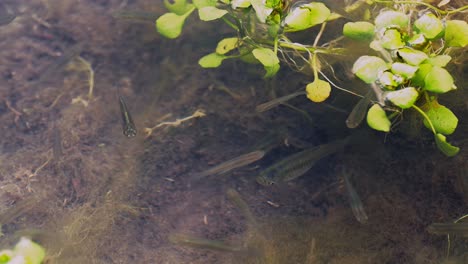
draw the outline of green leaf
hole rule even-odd
[[[394,29],[389,29],[384,32],[384,34],[380,40],[382,46],[383,48],[391,50],[401,48],[405,46],[405,44],[402,40],[401,38],[401,34],[398,30]]]
[[[382,12],[376,17],[375,22],[376,29],[378,30],[390,27],[406,28],[408,26],[409,18],[407,15],[401,12],[393,11],[385,11],[383,12]]]
[[[393,103],[395,105],[403,109],[405,109],[409,108],[415,103],[418,98],[419,94],[417,90],[413,87],[406,87],[408,88],[401,89],[397,91],[392,91],[387,93],[386,95],[386,99]]]
[[[421,51],[405,47],[400,49],[397,52],[400,57],[407,63],[411,65],[415,65],[416,66],[420,64],[425,60],[428,58],[427,54]]]
[[[205,7],[212,6],[210,7],[215,7],[217,2],[217,0],[193,0],[193,3],[197,9],[199,9]]]
[[[232,0],[231,2],[231,6],[233,9],[242,8],[246,8],[250,6],[251,6],[251,1],[249,0]]]
[[[199,8],[198,11],[200,20],[205,21],[211,21],[220,18],[226,14],[228,13],[228,11],[216,8],[217,7],[207,6],[205,7]]]
[[[177,38],[181,33],[184,23],[187,17],[192,13],[195,8],[193,6],[191,10],[190,10],[186,13],[182,15],[178,15],[174,13],[167,13],[163,15],[156,20],[156,28],[159,33],[164,36],[171,39]]]
[[[391,69],[392,73],[399,75],[405,78],[405,79],[409,79],[413,77],[418,69],[418,67],[403,63],[396,62],[392,64]]]
[[[374,29],[375,31],[374,25],[368,22],[360,21],[358,22],[349,22],[344,25],[343,30],[343,35],[352,39],[357,40],[368,41],[373,39],[374,35]]]
[[[379,104],[375,104],[370,108],[369,108],[366,119],[369,126],[374,129],[379,131],[388,132],[390,131],[391,123],[387,116],[385,112]]]
[[[187,3],[187,0],[164,0],[164,4],[165,6],[169,11],[178,15],[182,15],[186,13],[192,8],[193,8],[193,5]]]
[[[384,86],[385,88],[390,90],[394,90],[396,86],[400,85],[399,84],[396,80],[394,74],[388,71],[384,71],[379,75],[378,80],[379,84]]]
[[[30,239],[22,237],[19,242],[15,245],[14,252],[15,256],[23,256],[26,261],[25,263],[28,264],[41,264],[43,260],[45,257],[45,250],[39,245],[31,241]]]
[[[250,2],[256,13],[257,17],[261,23],[265,23],[268,16],[272,13],[273,9],[274,8],[268,7],[265,5],[263,0],[250,0]]]
[[[291,32],[304,30],[311,27],[325,22],[331,13],[329,9],[322,3],[317,2],[313,2],[297,6],[289,12],[284,21],[286,26],[285,30]]]
[[[280,68],[280,65],[278,64],[276,64],[272,66],[264,66],[264,68],[266,71],[265,76],[264,74],[264,78],[268,78],[272,77],[277,73]]]
[[[378,79],[379,74],[384,71],[388,69],[388,67],[384,60],[378,57],[372,56],[361,56],[354,64],[352,69],[353,73],[366,83],[371,83]]]
[[[325,101],[330,95],[331,89],[331,87],[329,83],[325,81],[319,79],[315,79],[312,83],[307,84],[306,88],[307,98],[316,103]]]
[[[459,147],[456,147],[447,142],[445,136],[441,134],[436,134],[435,137],[435,141],[437,146],[439,150],[447,156],[450,157],[457,155],[460,149]]]
[[[207,55],[206,55],[199,60],[199,65],[204,68],[214,68],[219,67],[224,59],[226,59],[226,57],[222,55],[215,53],[211,53]]]
[[[435,93],[443,93],[456,89],[453,78],[452,77],[448,71],[443,68],[437,66],[433,66],[424,79],[424,89]]]
[[[441,20],[437,18],[434,14],[430,13],[426,13],[415,21],[414,24],[415,28],[421,33],[428,39],[434,39],[442,36],[443,30],[444,30],[444,26]]]
[[[265,48],[257,48],[252,51],[252,53],[256,59],[260,61],[264,66],[269,67],[276,65],[274,64],[279,64],[279,60],[277,56],[274,52],[273,50]]]
[[[468,26],[466,21],[456,20],[450,20],[446,22],[445,36],[444,36],[446,43],[447,46],[456,47],[465,47],[468,43]]]
[[[452,134],[455,130],[458,124],[458,119],[452,111],[444,106],[437,103],[437,101],[434,101],[424,108],[429,109],[425,113],[429,118],[436,132],[441,134],[448,135]],[[427,120],[424,120],[424,125],[430,130],[430,126]]]
[[[424,64],[420,64],[418,69],[416,72],[414,77],[412,78],[411,79],[411,84],[415,86],[423,87],[425,83],[425,78],[430,71],[434,67],[430,64],[422,63]]]
[[[429,58],[425,60],[425,64],[426,63],[430,64],[434,66],[444,67],[450,62],[451,58],[449,55],[437,55],[439,56],[429,57]]]
[[[417,49],[421,49],[427,44],[427,40],[424,36],[423,34],[413,34],[407,42],[409,46],[410,46]]]
[[[216,53],[223,55],[234,49],[238,47],[239,43],[239,39],[236,37],[229,37],[231,38],[226,38],[221,40],[218,44],[216,49]]]
[[[14,255],[14,252],[11,250],[1,250],[0,253],[0,264],[7,264]]]

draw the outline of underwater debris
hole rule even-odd
[[[468,237],[468,222],[466,223],[434,223],[430,225],[427,227],[427,231],[432,234],[441,235],[451,234],[454,235],[461,235],[467,237]]]
[[[290,181],[301,176],[314,166],[316,162],[325,157],[335,153],[342,149],[348,141],[348,136],[347,138],[335,141],[307,149],[289,156],[262,171],[256,179],[259,184],[266,186],[277,183]]]
[[[117,11],[112,13],[112,17],[117,18],[115,19],[130,20],[144,22],[154,23],[158,19],[160,15],[152,12],[139,11],[121,10],[122,11]]]
[[[119,95],[119,103],[121,112],[122,120],[123,133],[127,138],[135,137],[137,133],[136,127],[126,105],[126,104],[122,96]]]
[[[49,80],[50,77],[55,73],[62,67],[69,63],[75,56],[79,56],[82,50],[83,46],[82,44],[75,44],[75,45],[65,51],[62,55],[62,56],[57,59],[53,62],[44,70],[39,78],[38,83],[42,83]]]
[[[74,60],[68,64],[67,69],[67,70],[72,71],[83,72],[87,72],[88,74],[88,82],[87,80],[88,86],[88,100],[92,100],[93,96],[94,86],[94,71],[90,62],[89,62],[82,57],[78,55],[79,56],[76,56]]]
[[[4,26],[10,24],[16,17],[16,15],[12,14],[4,14],[0,15],[0,26]]]
[[[184,245],[188,246],[197,247],[216,250],[233,252],[240,251],[242,248],[238,246],[230,245],[222,241],[205,239],[203,238],[192,236],[185,234],[171,234],[168,238],[171,243]]]
[[[158,124],[151,128],[144,128],[144,131],[146,134],[145,138],[147,138],[152,135],[153,131],[158,128],[165,126],[171,126],[176,127],[180,125],[184,122],[188,121],[191,119],[207,116],[203,110],[199,109],[192,114],[192,115],[179,119],[177,119],[174,121],[163,122]]]
[[[265,154],[265,152],[261,150],[255,150],[257,151],[250,152],[224,162],[208,169],[195,175],[194,178],[196,180],[212,175],[220,175],[225,174],[233,170],[250,164],[261,159]]]

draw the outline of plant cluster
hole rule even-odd
[[[317,55],[338,55],[346,53],[346,48],[339,45],[345,38],[358,42],[369,41],[369,55],[361,56],[355,61],[352,70],[355,75],[370,86],[368,96],[359,95],[373,104],[368,110],[368,103],[357,104],[361,110],[352,112],[363,116],[367,113],[367,122],[370,127],[380,131],[389,132],[393,121],[406,109],[413,109],[422,115],[426,127],[432,131],[437,146],[446,156],[454,156],[460,150],[446,141],[446,136],[454,132],[459,121],[452,111],[438,102],[438,96],[456,89],[454,79],[446,68],[453,58],[449,55],[454,49],[467,47],[468,41],[468,26],[466,21],[451,19],[451,15],[467,10],[468,6],[448,11],[433,6],[424,2],[412,1],[400,1],[358,0],[332,12],[324,3],[309,1],[275,0],[193,0],[189,2],[185,0],[164,0],[165,5],[170,12],[163,15],[156,20],[157,31],[167,38],[175,38],[180,35],[186,19],[197,9],[200,20],[205,21],[220,19],[236,31],[233,36],[220,40],[215,51],[201,58],[198,63],[205,68],[219,67],[224,60],[237,58],[247,62],[259,63],[264,66],[266,78],[273,76],[279,71],[281,61],[296,69],[307,67],[313,72],[314,80],[305,86],[307,97],[314,102],[324,102],[330,95],[331,87],[354,93],[336,85],[321,71],[322,64]],[[342,35],[327,43],[318,45],[328,22],[356,13],[357,10],[364,10],[362,21],[349,22],[344,25]],[[299,43],[290,40],[290,33],[308,30],[316,25],[321,27],[310,43]],[[372,20],[371,8],[379,11]],[[443,1],[439,6],[446,5],[449,1]]]
[[[0,264],[38,264],[42,263],[45,257],[45,251],[43,247],[39,245],[27,238],[22,237],[18,243],[15,246],[13,250],[5,249],[0,251]]]

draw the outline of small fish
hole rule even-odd
[[[222,241],[205,239],[184,234],[173,234],[168,236],[171,243],[184,245],[193,247],[204,248],[222,251],[234,252],[241,251],[242,247],[230,245]]]
[[[242,155],[235,158],[222,163],[209,169],[199,173],[194,176],[196,180],[212,175],[221,175],[226,173],[234,169],[245,166],[254,162],[262,158],[265,154],[265,152],[261,150],[255,150],[257,151],[250,152]]]
[[[120,110],[121,110],[122,118],[123,133],[126,137],[130,138],[136,136],[137,132],[136,127],[126,105],[124,100],[122,96],[119,96]]]
[[[314,166],[316,162],[323,158],[339,151],[345,146],[348,141],[349,137],[326,144],[313,147],[289,156],[262,171],[256,179],[258,183],[265,186],[292,180],[301,176]]]
[[[263,112],[267,111],[287,101],[300,95],[304,95],[307,94],[303,91],[299,91],[282,97],[277,98],[267,102],[261,104],[256,107],[256,112],[260,113]]]
[[[129,20],[144,21],[153,23],[157,20],[160,15],[159,15],[155,13],[142,11],[133,11],[124,10],[120,11],[117,11],[112,13],[113,18]]]
[[[368,218],[367,214],[365,212],[363,204],[361,200],[356,191],[352,185],[346,172],[344,168],[343,170],[343,176],[346,188],[348,192],[350,205],[353,213],[358,222],[362,223],[360,224],[364,224],[367,222]]]
[[[454,235],[461,235],[465,237],[468,237],[468,222],[463,222],[461,223],[434,223],[430,225],[429,225],[427,229],[429,233],[441,235],[451,234]]]
[[[257,223],[255,218],[249,208],[247,204],[242,198],[240,194],[235,190],[230,188],[226,192],[227,197],[228,197],[233,204],[238,208],[242,215],[246,218],[247,222],[250,226],[251,227],[256,227]]]
[[[346,124],[348,128],[354,128],[358,127],[365,117],[367,112],[368,106],[370,103],[370,96],[372,95],[372,91],[369,91],[364,97],[359,100],[359,101],[354,107],[346,120]]]

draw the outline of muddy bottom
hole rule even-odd
[[[112,15],[117,10],[146,10],[161,15],[166,10],[152,1],[66,1],[50,0],[6,1],[0,6],[18,15],[11,23],[0,27],[0,216],[2,249],[12,247],[21,236],[29,236],[47,249],[47,263],[302,263],[468,263],[467,239],[455,234],[447,245],[447,236],[431,234],[426,230],[430,224],[454,221],[468,212],[467,124],[466,91],[459,89],[446,99],[452,100],[461,124],[450,140],[462,148],[455,158],[446,158],[437,151],[429,131],[422,128],[416,136],[410,137],[404,124],[388,135],[372,131],[364,125],[354,130],[347,129],[344,121],[357,99],[335,90],[325,106],[313,103],[301,96],[263,113],[255,112],[257,105],[301,89],[310,80],[307,76],[283,69],[271,80],[261,79],[264,73],[262,67],[228,60],[218,69],[202,69],[197,59],[211,52],[223,32],[232,32],[213,24],[188,23],[183,36],[175,40],[164,39],[155,32],[154,24],[115,19]],[[293,154],[308,148],[351,136],[352,141],[342,149],[321,159],[303,175],[293,180],[265,186],[255,180],[264,169]],[[264,150],[262,159],[223,174],[198,177],[201,172],[247,153]],[[348,192],[343,179],[347,176],[364,205],[367,221],[358,221],[350,207]],[[123,132],[119,96],[123,99],[137,130],[136,137],[127,137]],[[457,80],[461,88],[464,78]]]

